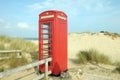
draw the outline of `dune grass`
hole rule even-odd
[[[77,62],[81,64],[84,64],[90,62],[99,63],[110,64],[111,62],[108,56],[105,55],[100,53],[96,50],[94,49],[89,49],[91,50],[80,51],[77,55]]]
[[[5,53],[0,54],[0,57],[6,57],[6,56],[11,58],[9,59],[5,62],[4,60],[0,61],[2,62],[2,61],[8,64],[10,69],[20,66],[21,66],[28,63],[27,59],[28,58],[23,55],[28,54],[30,54],[32,56],[30,57],[34,59],[32,60],[36,60],[37,58],[35,57],[38,57],[38,53],[36,53],[37,51],[37,47],[39,47],[30,41],[24,39],[18,38],[10,38],[12,37],[2,35],[1,37],[0,35],[0,50],[22,50],[22,58],[18,58],[14,57],[17,55],[14,53],[7,54]],[[1,64],[0,66],[2,66]]]
[[[120,34],[116,33],[112,33],[107,31],[100,31],[100,33],[104,33],[102,34],[109,36],[113,39],[120,37]]]
[[[0,67],[0,72],[3,72],[4,70],[4,68],[2,67]]]
[[[37,48],[37,46],[33,43],[27,40],[20,38],[13,38],[6,36],[2,36],[4,35],[0,36],[0,43],[1,45],[0,50],[8,50],[6,49],[10,50],[14,49],[21,50],[25,52],[32,52],[36,50]]]
[[[120,62],[116,61],[116,62],[112,64],[116,66],[116,67],[113,71],[113,72],[118,73],[120,73]]]
[[[22,66],[28,63],[27,59],[25,57],[19,58],[17,58],[14,56],[10,58],[8,62],[9,68],[10,69],[16,68],[17,67]]]
[[[120,72],[120,61],[119,63],[115,69],[119,74]]]
[[[37,47],[39,46],[37,46],[33,43],[27,40],[19,38],[13,38],[6,36],[2,35],[1,37],[0,35],[0,50],[22,50],[22,53],[29,53],[33,53],[37,51]],[[35,55],[34,53],[33,56],[37,56],[37,54]],[[31,55],[32,55],[33,54],[31,54]]]

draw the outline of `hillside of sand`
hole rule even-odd
[[[120,37],[118,36],[110,35],[106,35],[103,33],[81,33],[83,34],[76,33],[72,33],[68,35],[68,56],[71,60],[72,59],[76,58],[76,54],[80,51],[85,50],[94,49],[101,53],[106,55],[109,56],[112,61],[120,61],[120,57],[119,59],[120,53]]]
[[[101,53],[106,55],[109,56],[112,61],[120,61],[120,57],[119,59],[120,53],[120,36],[111,35],[114,33],[109,33],[109,35],[107,35],[108,33],[107,34],[103,33],[70,33],[68,36],[68,58],[73,59],[77,58],[76,57],[76,54],[80,51],[85,50],[94,49]],[[32,42],[38,45],[38,40],[34,41],[33,39]]]

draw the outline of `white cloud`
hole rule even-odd
[[[107,10],[107,12],[110,8],[111,10],[111,4],[110,6],[111,2],[107,0],[74,0],[76,1],[72,0],[45,0],[42,2],[40,2],[29,5],[27,7],[33,10],[37,11],[41,12],[40,11],[53,9],[54,11],[54,9],[57,10],[61,10],[69,14],[70,13],[72,15],[77,15],[83,12],[83,11],[92,13],[93,12],[100,12],[104,11],[103,12]]]
[[[3,24],[5,21],[2,19],[0,19],[0,24]]]
[[[38,11],[48,7],[51,8],[52,7],[54,3],[51,3],[55,0],[46,0],[44,1],[39,3],[35,3],[30,5],[27,5],[27,7],[33,10]]]
[[[37,3],[35,3],[31,5],[26,6],[34,10],[39,10],[43,8],[42,6]]]
[[[17,27],[22,28],[28,28],[30,26],[25,22],[19,22],[17,25]]]
[[[11,29],[12,28],[10,24],[6,24],[5,27],[5,29]]]
[[[11,24],[10,24],[6,21],[4,19],[0,19],[0,27],[2,27],[4,29],[8,29],[8,31],[11,27],[12,28]]]

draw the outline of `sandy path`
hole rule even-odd
[[[8,76],[4,77],[1,79],[0,80],[32,80],[36,77],[38,76],[35,72],[35,70],[34,69],[30,69],[28,70],[22,71]]]

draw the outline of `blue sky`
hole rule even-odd
[[[4,35],[8,35],[14,37],[38,37],[38,15],[42,12],[46,10],[60,10],[64,12],[68,15],[68,31],[69,33],[74,32],[91,32],[108,31],[113,32],[120,33],[120,0],[0,0],[0,34]]]

